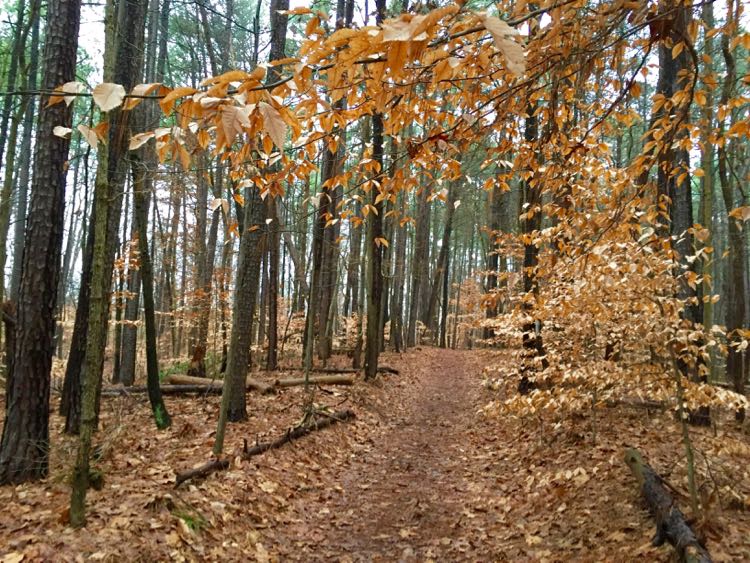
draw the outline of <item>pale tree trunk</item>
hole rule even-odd
[[[21,259],[24,247],[24,236],[28,199],[29,173],[31,166],[31,145],[34,122],[34,117],[36,113],[36,99],[31,97],[26,107],[23,124],[24,132],[22,138],[19,159],[19,168],[16,219],[14,228],[13,267],[11,281],[11,298],[16,302],[19,288],[21,273]],[[32,23],[29,70],[27,76],[26,89],[30,91],[36,90],[39,61],[39,45],[41,0],[33,0],[32,9]]]

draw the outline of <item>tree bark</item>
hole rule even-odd
[[[625,461],[638,482],[641,493],[656,521],[657,527],[655,536],[652,542],[653,546],[661,546],[666,540],[674,546],[680,561],[691,563],[709,563],[711,558],[708,552],[701,544],[689,525],[685,516],[677,506],[675,500],[664,485],[662,479],[643,459],[639,452],[633,449],[627,449],[625,456]]]
[[[99,158],[104,162],[106,173],[97,175],[95,190],[95,206],[97,215],[93,218],[94,234],[92,248],[90,300],[86,336],[85,371],[79,398],[81,411],[79,444],[73,476],[70,511],[71,526],[82,527],[85,522],[85,501],[89,478],[89,459],[92,436],[97,426],[99,397],[101,386],[111,289],[112,269],[122,206],[122,193],[127,172],[127,148],[130,135],[130,112],[117,109],[109,113],[110,130],[107,151],[100,151]],[[121,0],[118,9],[118,40],[114,66],[113,79],[129,91],[142,75],[144,31],[146,0]]]
[[[34,172],[26,231],[17,313],[13,369],[7,381],[7,406],[0,445],[0,484],[21,482],[46,476],[48,469],[49,439],[49,397],[51,364],[54,351],[55,318],[54,313],[59,276],[64,222],[64,197],[69,141],[53,135],[53,127],[72,125],[72,109],[64,103],[47,106],[47,98],[43,96],[39,111],[34,164]],[[80,0],[49,0],[48,9],[42,83],[44,90],[51,90],[66,82],[74,80],[80,16]]]
[[[241,388],[249,364],[249,349],[252,338],[253,315],[258,288],[260,270],[261,248],[259,241],[265,216],[264,207],[257,188],[251,187],[245,200],[250,212],[246,214],[240,244],[232,324],[232,331],[216,436],[213,449],[214,455],[220,456],[223,451],[225,429],[228,421],[238,421],[246,418],[246,400]],[[272,37],[269,61],[283,58],[286,40],[287,16],[279,12],[288,8],[288,0],[272,0],[270,8],[270,14],[272,25]],[[267,75],[267,83],[273,83],[279,76],[278,67],[271,67]]]

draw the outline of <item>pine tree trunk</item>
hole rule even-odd
[[[63,103],[47,106],[48,98],[43,97],[40,106],[35,148],[34,171],[26,232],[26,248],[22,260],[22,270],[17,310],[13,367],[7,382],[7,406],[0,445],[0,484],[21,482],[46,476],[48,469],[49,437],[49,401],[50,375],[54,344],[55,321],[54,314],[64,226],[64,197],[69,141],[53,135],[53,127],[72,125],[72,109]],[[77,41],[80,18],[80,0],[50,0],[48,4],[45,51],[41,86],[48,91],[75,78]]]

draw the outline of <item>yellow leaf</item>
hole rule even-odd
[[[427,39],[427,35],[422,32],[415,37],[414,33],[425,19],[427,15],[415,15],[406,13],[400,15],[399,18],[390,19],[385,21],[382,26],[383,32],[382,42],[398,42],[421,41]]]
[[[750,206],[742,206],[736,208],[729,212],[729,216],[733,218],[744,222],[750,220]]]
[[[248,115],[252,107],[241,108],[236,106],[228,105],[221,108],[221,129],[226,139],[227,145],[231,145],[237,134],[242,133],[245,127],[250,127],[250,123]]]
[[[297,7],[290,10],[276,10],[281,15],[303,15],[312,13],[312,9],[305,7]]]
[[[171,112],[177,99],[194,94],[198,90],[191,87],[180,87],[169,92],[159,103],[165,115],[169,115]]]
[[[190,155],[183,145],[179,143],[176,143],[178,153],[182,166],[185,171],[189,170],[190,166]]]
[[[85,88],[84,84],[74,81],[68,82],[55,89],[56,92],[60,92],[72,94],[77,94],[83,92]],[[47,107],[49,107],[57,104],[64,100],[68,106],[75,100],[76,96],[72,95],[68,96],[62,96],[51,95]]]
[[[682,42],[678,42],[672,49],[672,58],[675,59],[680,55],[684,48],[684,43]]]

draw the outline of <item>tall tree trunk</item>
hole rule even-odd
[[[124,271],[118,271],[117,280],[117,288],[115,298],[115,342],[113,354],[113,370],[111,378],[112,383],[118,383],[120,380],[120,376],[123,323],[122,318],[124,307],[123,297],[124,285]],[[129,202],[125,193],[125,200],[123,218],[123,222],[122,241],[127,241],[128,237],[128,224]],[[124,242],[118,245],[119,261],[124,265],[124,254],[127,250],[127,244]]]
[[[153,283],[153,275],[148,242],[148,212],[151,186],[147,180],[149,172],[144,165],[145,160],[140,153],[131,156],[133,180],[134,214],[137,225],[141,267],[142,285],[144,308],[147,366],[147,383],[148,395],[157,428],[164,429],[170,426],[171,420],[161,395],[159,376]],[[141,153],[148,149],[140,148]]]
[[[534,240],[534,233],[540,229],[542,214],[541,187],[536,179],[532,178],[523,182],[525,212],[522,221],[522,229],[525,236],[523,270],[523,288],[525,295],[523,305],[529,319],[522,327],[522,338],[523,354],[521,370],[521,378],[518,389],[520,393],[524,394],[531,390],[534,385],[530,377],[535,368],[535,363],[537,358],[544,355],[541,321],[533,318],[533,310],[538,292],[537,266],[539,249]],[[536,115],[536,105],[530,105],[525,122],[524,138],[527,144],[527,150],[531,151],[537,140],[538,128],[538,119]],[[528,158],[536,158],[533,154]]]
[[[7,382],[7,406],[0,445],[0,484],[21,482],[46,476],[48,469],[49,439],[49,397],[51,362],[54,351],[55,307],[64,225],[64,193],[69,141],[53,135],[53,127],[72,125],[72,109],[63,103],[48,106],[44,97],[39,110],[32,186],[17,310],[13,366]],[[74,79],[80,17],[80,0],[49,0],[41,87],[48,91]]]
[[[501,223],[502,205],[503,199],[499,188],[493,188],[487,195],[487,210],[489,217],[489,222],[487,268],[488,272],[486,279],[485,290],[491,299],[485,314],[487,319],[494,318],[497,314],[497,305],[493,295],[498,286],[499,264],[499,255],[496,242],[497,233],[501,228]],[[494,333],[492,329],[488,327],[484,329],[484,338],[488,339],[492,337]]]
[[[130,137],[130,122],[131,112],[120,109],[110,111],[109,118],[110,128],[108,150],[99,152],[99,158],[106,163],[106,174],[97,175],[94,198],[96,215],[93,219],[94,235],[91,269],[90,301],[86,337],[85,369],[80,398],[81,409],[79,446],[73,476],[70,512],[71,525],[78,528],[85,523],[85,501],[89,478],[89,460],[92,435],[96,428],[107,332],[107,324],[111,294],[112,269],[122,204],[122,193],[127,172],[128,144]],[[114,81],[130,91],[142,75],[146,0],[121,0],[118,9],[118,41],[113,76]],[[145,241],[139,241],[142,248]]]
[[[404,298],[405,290],[404,286],[406,278],[406,258],[407,232],[405,227],[400,225],[394,225],[396,233],[394,242],[395,263],[392,304],[391,327],[391,338],[394,350],[399,353],[404,347]],[[405,204],[406,196],[403,192],[399,194],[399,218],[403,218],[405,214]]]
[[[434,275],[426,312],[423,321],[434,333],[437,337],[436,307],[438,298],[445,272],[448,268],[448,262],[450,250],[450,239],[452,231],[454,214],[458,188],[457,181],[451,181],[449,185],[447,199],[445,209],[445,221],[440,250]]]
[[[109,286],[119,223],[122,191],[122,184],[118,190],[113,190],[111,201],[109,196],[99,197],[94,196],[84,255],[79,292],[79,296],[60,406],[60,411],[66,418],[64,432],[74,434],[78,432],[81,414],[81,387],[85,374],[85,357],[89,340],[91,286],[93,277],[93,268],[96,224],[101,214],[108,220],[105,236],[109,236],[110,245],[104,247],[111,256],[108,260],[110,276],[101,278]],[[114,70],[116,53],[114,43],[117,26],[113,0],[108,0],[105,10],[105,31],[104,80],[124,84],[118,81]],[[99,143],[96,177],[94,191],[109,190],[109,154],[112,150],[113,127],[110,122],[110,144]],[[121,169],[120,177],[125,178]],[[112,118],[108,114],[107,121]]]
[[[416,192],[417,204],[417,211],[412,263],[412,269],[411,292],[409,304],[409,317],[406,341],[406,346],[413,347],[416,343],[417,323],[420,313],[420,304],[422,300],[422,293],[423,281],[428,275],[428,256],[429,246],[430,212],[429,194],[427,187],[423,186]]]
[[[268,210],[268,215],[271,220],[269,227],[269,251],[268,260],[269,264],[268,293],[268,350],[266,364],[266,370],[276,370],[278,361],[278,329],[279,271],[279,255],[280,243],[279,223],[275,198],[270,196],[267,200]]]
[[[382,198],[377,197],[385,193],[388,188],[383,180],[384,174],[384,133],[383,114],[375,113],[372,117],[372,128],[373,160],[379,164],[377,171],[378,182],[373,184],[371,191],[371,211],[368,215],[368,236],[366,241],[368,261],[368,294],[365,357],[365,380],[374,379],[377,373],[379,353],[381,348],[382,334],[382,328],[380,315],[382,306],[383,274],[383,243],[383,223],[384,207]],[[385,17],[386,5],[385,0],[376,0],[376,23],[381,25]]]
[[[745,385],[745,373],[743,353],[738,347],[742,340],[738,331],[745,326],[746,295],[744,290],[747,273],[747,265],[745,257],[745,243],[741,227],[736,220],[730,217],[728,223],[729,236],[728,241],[729,260],[727,277],[725,285],[727,308],[726,323],[728,346],[726,366],[726,375],[738,393],[744,393]],[[727,144],[730,140],[724,136],[727,126],[725,117],[719,121],[720,138],[724,142],[718,143],[718,173],[725,207],[728,213],[737,207],[734,187],[730,176]],[[727,102],[732,98],[737,74],[734,56],[730,48],[728,34],[724,33],[721,40],[721,47],[726,69],[726,74],[723,84],[719,107],[726,107]],[[733,4],[731,0],[728,4],[728,27],[731,27],[733,16]]]
[[[693,226],[692,195],[690,184],[690,161],[687,148],[679,148],[689,133],[680,124],[673,142],[659,154],[657,187],[659,196],[667,202],[668,222],[664,229],[664,236],[672,236],[674,240],[673,249],[678,253],[675,274],[680,277],[678,293],[678,297],[685,300],[692,300],[696,294],[695,289],[691,287],[683,273],[696,267],[687,260],[694,252],[692,232],[688,230]],[[656,90],[669,100],[690,81],[689,73],[690,67],[688,49],[683,49],[675,58],[671,46],[689,40],[687,33],[689,16],[689,9],[679,6],[675,10],[671,30],[672,44],[661,43],[659,49],[659,78]],[[699,304],[690,302],[686,308],[685,317],[696,323],[702,322],[702,313]],[[678,107],[671,110],[674,116],[682,108]]]
[[[248,367],[254,310],[260,276],[261,247],[259,243],[265,216],[263,203],[256,187],[250,187],[245,198],[246,212],[240,244],[232,324],[232,330],[222,394],[222,398],[216,436],[213,449],[214,455],[220,456],[223,451],[225,429],[228,421],[239,421],[246,417],[245,377]],[[272,0],[270,8],[271,28],[271,47],[268,61],[284,58],[287,27],[287,15],[280,13],[289,8],[288,0]],[[279,73],[278,67],[271,67],[267,75],[267,83],[271,84],[278,79]]]
[[[31,145],[34,122],[34,117],[36,113],[36,98],[30,98],[27,104],[23,124],[24,132],[22,138],[19,159],[19,168],[16,219],[14,227],[13,266],[11,281],[11,297],[15,302],[17,299],[21,274],[21,262],[24,246],[24,236],[28,199],[29,174],[31,161]],[[33,0],[31,12],[32,16],[32,25],[29,69],[27,74],[26,87],[27,91],[35,91],[37,87],[37,76],[39,65],[39,45],[40,23],[41,0]]]

